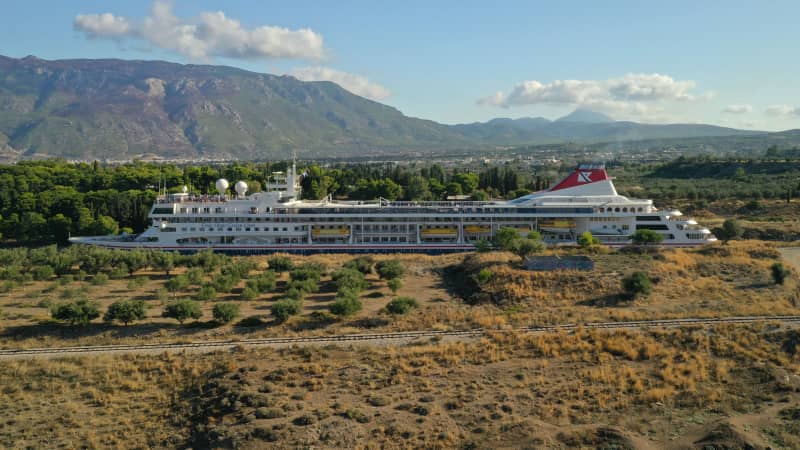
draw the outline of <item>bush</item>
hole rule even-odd
[[[417,301],[410,297],[397,297],[387,304],[386,309],[389,313],[394,314],[404,314],[411,310],[411,309],[416,308],[419,306]]]
[[[349,268],[345,268],[333,273],[332,277],[338,290],[347,289],[354,291],[359,292],[367,288],[368,284],[363,273],[355,269]]]
[[[578,237],[577,242],[580,247],[586,248],[600,244],[600,240],[593,236],[593,234],[589,231],[585,231]]]
[[[789,276],[790,272],[782,263],[776,261],[771,267],[771,272],[773,280],[777,284],[784,284],[786,278]]]
[[[252,300],[256,298],[257,298],[258,294],[255,290],[249,287],[245,287],[242,291],[241,294],[241,298],[244,300]]]
[[[309,278],[311,279],[299,280],[294,280],[289,283],[289,289],[295,289],[300,291],[305,294],[319,292],[319,283],[318,279]]]
[[[494,277],[494,272],[487,268],[482,268],[478,273],[478,274],[474,276],[475,281],[480,285],[483,285],[491,281]]]
[[[48,266],[35,266],[32,270],[33,279],[37,281],[47,280],[53,277],[55,273],[52,267]]]
[[[189,286],[189,280],[186,276],[182,275],[178,275],[171,278],[165,283],[165,288],[169,291],[173,293],[184,290]]]
[[[291,316],[299,314],[302,309],[302,304],[300,300],[283,299],[275,302],[271,308],[271,312],[277,321],[282,323],[289,319]]]
[[[101,286],[107,284],[108,280],[109,280],[109,276],[103,273],[98,273],[92,277],[91,284],[97,286]]]
[[[632,299],[639,295],[648,295],[651,291],[651,281],[647,274],[638,270],[622,280],[623,289],[627,296]]]
[[[376,264],[376,269],[381,279],[387,279],[400,278],[404,275],[405,271],[405,267],[397,260],[385,260],[387,261],[382,261]]]
[[[663,241],[664,236],[652,230],[646,229],[639,229],[634,232],[631,238],[633,243],[637,245],[650,245],[657,244]]]
[[[337,296],[334,302],[330,305],[329,309],[332,314],[339,316],[349,316],[354,314],[361,310],[363,306],[361,301],[358,297],[356,293],[349,291],[340,291]]]
[[[513,245],[513,252],[518,256],[524,261],[529,255],[541,252],[545,248],[545,244],[540,240],[536,240],[527,238],[516,240]]]
[[[232,303],[219,303],[214,305],[212,313],[215,320],[222,324],[228,323],[232,321],[239,316],[240,312],[240,308],[238,304]]]
[[[217,292],[215,288],[210,284],[205,284],[197,291],[196,299],[202,301],[214,300],[217,296]]]
[[[188,319],[198,319],[203,316],[199,303],[195,301],[186,299],[182,299],[169,304],[165,308],[162,314],[162,317],[167,318],[173,318],[182,324]]]
[[[726,244],[729,240],[741,238],[744,232],[743,228],[736,219],[730,218],[724,221],[721,228],[715,228],[714,231],[715,236],[720,239]]]
[[[276,273],[272,271],[266,271],[261,274],[248,280],[246,284],[248,288],[252,289],[257,293],[266,293],[274,289],[276,285]]]
[[[387,287],[393,292],[391,293],[396,293],[402,286],[402,282],[400,278],[393,278],[387,281]]]
[[[107,322],[120,321],[126,326],[130,323],[137,320],[143,320],[146,316],[146,306],[143,301],[131,300],[122,300],[114,302],[110,305],[104,316],[104,320]]]
[[[294,266],[292,261],[289,257],[281,256],[276,256],[269,259],[268,262],[269,268],[277,272],[283,272],[292,270]]]
[[[191,268],[185,274],[188,281],[190,285],[201,285],[205,274],[202,269],[198,268]]]
[[[230,293],[239,282],[240,278],[232,274],[221,274],[214,277],[211,283],[214,288],[219,292]]]
[[[374,265],[374,259],[370,256],[359,256],[346,263],[343,267],[347,269],[351,269],[356,270],[360,272],[365,275],[372,273]]]
[[[307,264],[294,269],[290,272],[290,277],[292,281],[297,281],[314,280],[318,282],[324,272],[324,268],[320,268],[320,267],[316,265]]]
[[[306,292],[296,287],[290,287],[287,291],[285,295],[286,298],[294,300],[301,300],[305,298]]]
[[[78,325],[85,326],[94,319],[100,316],[99,307],[99,303],[81,299],[74,302],[64,303],[55,306],[51,311],[51,316],[55,319],[68,322],[73,325]]]

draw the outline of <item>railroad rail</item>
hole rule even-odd
[[[363,334],[354,334],[300,337],[284,337],[175,343],[129,344],[86,346],[10,349],[0,350],[0,359],[32,357],[57,357],[107,353],[124,353],[171,352],[187,350],[203,350],[208,351],[258,346],[277,347],[296,345],[327,345],[341,343],[351,343],[393,341],[406,341],[423,338],[473,338],[483,336],[489,333],[506,333],[513,332],[540,333],[564,331],[573,331],[577,329],[607,329],[667,328],[729,324],[749,324],[763,322],[776,322],[782,324],[800,324],[800,315],[782,315],[780,316],[748,316],[732,317],[668,319],[610,322],[594,322],[521,327],[504,329],[490,329],[480,328],[461,330],[432,330]]]

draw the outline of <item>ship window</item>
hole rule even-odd
[[[616,212],[620,212],[620,209],[621,208],[617,207],[613,210]]]
[[[210,208],[206,207],[204,208],[203,209],[203,213],[208,213],[210,212]]]
[[[674,234],[668,234],[667,237],[668,240],[674,240],[675,238]]]
[[[604,212],[605,208],[601,208],[603,207],[599,208],[599,212],[602,212],[600,213]]]
[[[643,208],[642,207],[638,207],[637,211],[639,212],[643,212]]]
[[[629,225],[622,225],[622,227],[620,227],[624,230],[628,230],[629,229]]]

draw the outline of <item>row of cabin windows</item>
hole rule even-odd
[[[644,212],[644,211],[643,207],[637,207],[639,208],[631,207],[632,208],[625,207],[619,208],[621,207],[609,207],[607,208],[601,207],[597,210],[602,213],[605,212],[621,212],[625,213],[630,212]]]
[[[289,231],[288,227],[265,227],[263,229],[259,227],[244,227],[238,226],[234,231],[234,227],[207,227],[209,228],[201,227],[181,227],[179,231],[186,232],[193,232],[198,231],[202,232],[206,231],[211,232],[233,231],[258,232],[263,231],[267,232],[271,231],[276,232],[282,231],[285,232]],[[307,227],[293,227],[293,231],[305,231]],[[164,231],[176,231],[176,228],[172,227],[166,227],[161,230]]]
[[[317,217],[288,218],[274,217],[257,218],[247,217],[173,217],[175,218],[164,219],[172,223],[250,223],[254,222],[258,223],[263,222],[268,223],[272,222],[277,223],[294,223],[301,222],[305,223],[322,222],[338,222],[342,223],[361,222],[399,222],[404,223],[427,222],[464,223],[513,220],[518,218],[502,217]],[[535,220],[538,218],[532,217],[521,217],[517,220]]]

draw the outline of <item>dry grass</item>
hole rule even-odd
[[[746,435],[749,443],[776,448],[797,448],[800,438],[783,411],[800,405],[800,349],[787,345],[799,339],[796,331],[759,327],[720,327],[716,328],[641,332],[607,332],[592,330],[546,335],[499,333],[473,342],[429,343],[389,348],[345,348],[265,350],[203,355],[149,356],[71,360],[18,361],[0,366],[0,383],[4,388],[0,406],[6,413],[0,424],[0,445],[11,447],[113,447],[124,448],[192,446],[196,448],[215,447],[261,448],[265,446],[333,448],[446,448],[472,446],[479,448],[533,446],[547,448],[582,445],[593,448],[619,441],[631,448],[681,448],[701,438],[721,422]]]

